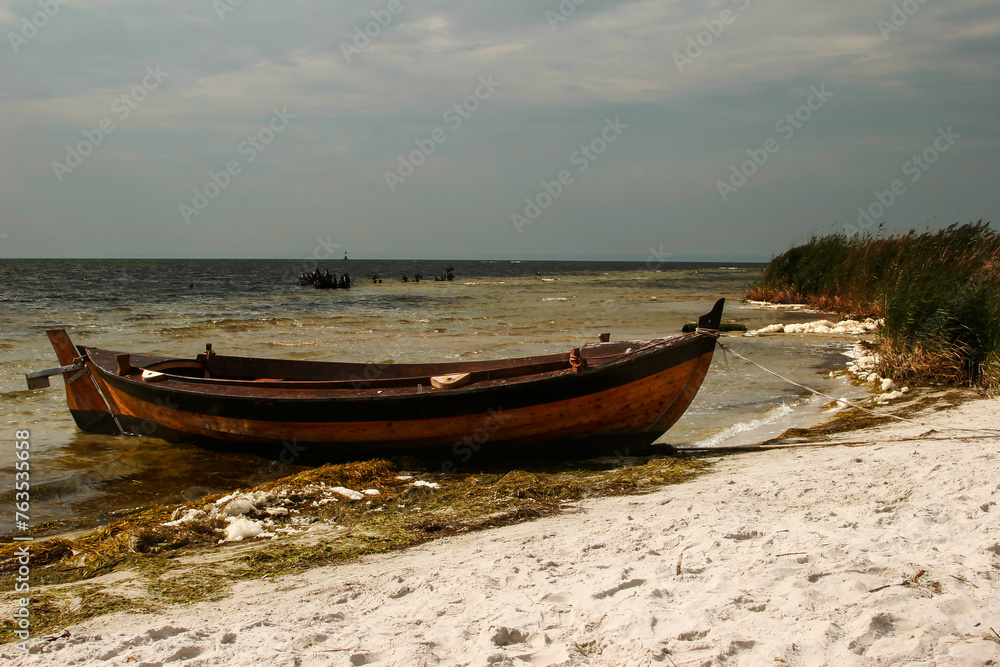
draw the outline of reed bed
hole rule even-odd
[[[1000,234],[983,220],[931,232],[914,232],[892,237],[837,234],[814,238],[775,257],[764,270],[763,280],[748,287],[746,298],[781,303],[800,303],[854,317],[868,316],[885,319],[877,340],[880,362],[879,374],[906,383],[980,387],[994,392],[1000,388]]]

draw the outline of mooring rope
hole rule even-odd
[[[650,343],[634,350],[630,349],[623,352],[614,353],[605,355],[586,356],[586,360],[597,360],[622,357],[628,355],[634,355],[646,350],[672,342],[674,340],[669,338]]]
[[[767,368],[737,352],[727,345],[717,341],[718,346],[727,354],[731,354],[788,383],[822,397],[845,404],[869,414],[880,417],[889,418],[936,430],[947,430],[978,433],[989,433],[1000,437],[1000,430],[983,428],[975,429],[945,426],[938,426],[896,415],[875,411],[857,404],[847,399],[835,397],[792,380],[778,373]]]
[[[587,356],[586,359],[591,360],[597,360],[621,357],[628,355],[634,355],[645,350],[675,342],[676,338],[665,338],[665,339],[654,341],[644,346],[634,350],[630,349],[623,352],[601,355]],[[716,329],[710,329],[698,327],[692,334],[699,334],[718,339],[720,335],[720,330]]]

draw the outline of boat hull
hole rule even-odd
[[[697,332],[670,339],[592,344],[562,355],[466,363],[396,365],[386,366],[221,357],[210,351],[194,360],[126,354],[81,346],[82,356],[114,419],[126,433],[171,439],[200,438],[231,443],[294,443],[304,447],[320,446],[351,455],[370,455],[424,449],[452,448],[455,453],[506,444],[530,447],[557,442],[567,445],[608,442],[623,446],[652,443],[681,417],[698,392],[712,361],[722,306],[721,299]],[[469,383],[457,388],[432,386],[431,380],[447,374],[467,374]]]
[[[156,400],[138,396],[98,373],[98,382],[124,427],[138,434],[175,438],[178,434],[231,442],[261,443],[286,441],[307,444],[321,444],[348,452],[362,450],[380,453],[403,450],[494,443],[533,443],[576,438],[590,439],[634,435],[652,443],[678,419],[696,394],[713,356],[711,351],[664,371],[618,386],[572,398],[527,405],[505,405],[502,396],[479,397],[479,410],[439,417],[354,420],[349,419],[305,421],[286,419],[256,419],[218,414],[208,399],[200,411],[181,408],[180,402],[163,393]],[[328,407],[319,402],[313,412],[335,411],[337,399],[330,398]]]

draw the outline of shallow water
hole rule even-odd
[[[90,525],[150,503],[181,500],[261,482],[294,470],[258,453],[218,450],[207,444],[171,444],[157,439],[103,436],[80,433],[67,410],[62,382],[56,377],[50,390],[26,391],[22,373],[58,366],[44,332],[46,328],[67,327],[75,343],[122,350],[194,357],[210,342],[222,354],[363,362],[480,359],[557,352],[595,340],[600,332],[611,332],[613,339],[642,339],[674,334],[709,309],[718,297],[727,297],[725,319],[755,328],[778,321],[803,321],[803,315],[739,304],[746,283],[759,277],[761,265],[466,261],[454,262],[456,281],[434,282],[448,264],[441,262],[351,260],[325,263],[323,269],[351,272],[356,286],[349,290],[322,290],[296,286],[297,275],[312,268],[295,260],[2,260],[0,264],[0,430],[9,444],[18,428],[31,430],[32,523],[64,519],[72,525]],[[731,444],[733,437],[769,437],[796,421],[817,420],[823,402],[804,398],[802,392],[738,360],[717,356],[694,405],[660,441],[679,446]],[[850,338],[788,336],[748,339],[737,335],[722,338],[745,355],[796,380],[833,393],[845,391],[842,381],[828,379],[823,372],[842,366]],[[13,503],[14,447],[0,447],[1,504]],[[399,280],[418,271],[431,279],[416,283]],[[10,533],[11,515],[5,511],[0,533]],[[386,282],[370,283],[375,272]]]

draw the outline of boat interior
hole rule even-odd
[[[572,370],[582,358],[584,366],[597,367],[612,363],[631,353],[650,346],[668,343],[677,339],[653,341],[624,341],[589,344],[575,350],[578,359],[573,359],[573,352],[528,357],[474,361],[414,364],[329,362],[239,357],[216,354],[210,347],[194,359],[170,358],[138,354],[125,354],[94,348],[82,349],[92,361],[106,370],[125,376],[138,374],[145,383],[172,380],[181,382],[243,385],[247,383],[280,386],[305,383],[316,388],[347,388],[410,387],[420,384],[442,388],[455,387],[481,381],[500,381]]]

